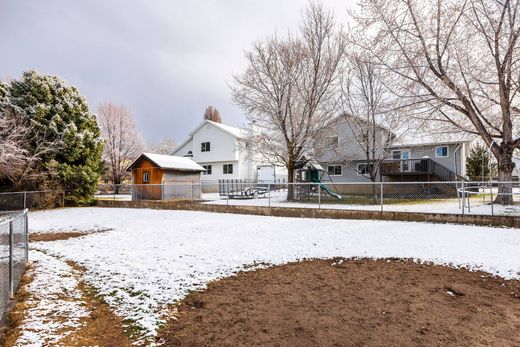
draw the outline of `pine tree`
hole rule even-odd
[[[481,145],[475,145],[470,151],[469,155],[466,160],[466,170],[468,178],[472,181],[478,181],[482,179],[482,173],[485,178],[489,176],[489,154],[487,148]],[[494,170],[494,167],[491,168]]]
[[[40,188],[43,184],[52,189],[66,189],[69,202],[76,204],[87,203],[95,192],[99,176],[103,144],[100,138],[100,131],[95,116],[91,114],[85,98],[79,94],[78,90],[58,77],[40,74],[35,71],[24,72],[22,79],[11,81],[9,85],[8,97],[10,105],[18,108],[25,120],[30,126],[30,134],[26,149],[32,153],[38,153],[39,159],[39,165],[38,170],[44,173],[45,183],[41,179],[34,183],[39,186],[26,188]]]

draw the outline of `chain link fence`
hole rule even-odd
[[[25,266],[28,259],[28,220],[27,209],[22,212],[4,212],[0,213],[0,318],[4,315],[10,300],[19,286],[21,278],[25,270]]]
[[[216,182],[186,183],[159,185],[103,185],[95,198],[105,200],[141,201],[156,200],[162,201],[183,200],[207,204],[243,205],[254,206],[312,208],[386,211],[457,214],[500,215],[520,216],[520,182],[470,182],[466,181],[438,182],[311,182],[284,183],[254,182],[229,179]],[[510,189],[500,189],[499,185],[508,186]]]
[[[46,209],[60,207],[64,207],[65,203],[65,191],[60,191],[45,190],[41,191],[33,191],[11,192],[0,192],[0,211],[8,211],[30,209]]]

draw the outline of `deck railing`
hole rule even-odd
[[[391,160],[386,160],[381,163],[380,172],[382,176],[403,175],[426,175],[435,176],[444,181],[457,181],[462,180],[462,177],[458,175],[449,169],[429,158],[423,158],[419,159]]]

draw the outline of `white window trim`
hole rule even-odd
[[[149,183],[150,181],[150,173],[148,171],[144,171],[146,172],[143,172],[143,183]],[[147,177],[146,181],[145,178],[145,177]]]
[[[223,175],[233,175],[234,173],[234,167],[233,163],[228,163],[230,164],[223,164],[222,169],[223,169],[222,172]],[[228,167],[228,171],[226,174],[224,171],[224,167],[226,166]],[[230,174],[229,170],[229,167],[231,166],[232,171]]]
[[[343,165],[329,165],[327,167],[327,173],[330,175],[328,176],[334,177],[343,176]],[[337,167],[339,166],[341,169],[341,174],[330,174],[329,171],[329,167]]]
[[[201,142],[201,153],[203,153],[210,152],[211,148],[211,146],[210,141],[205,141]],[[209,144],[210,150],[208,150],[206,144]],[[202,147],[204,147],[204,150],[202,150]]]
[[[360,173],[360,165],[369,165],[371,164],[363,163],[357,163],[357,167],[355,168],[357,168],[356,172],[358,176],[361,176],[366,177],[370,175],[370,173],[368,173],[364,174]],[[369,169],[368,171],[370,171]]]
[[[434,150],[435,158],[449,158],[449,146],[445,145],[437,145],[439,146],[435,146]],[[447,151],[447,155],[445,156],[438,156],[437,153],[437,148],[439,147],[446,147]]]
[[[204,173],[203,171],[203,175],[212,175],[213,167],[212,165],[203,165],[203,168],[207,170]],[[211,171],[212,172],[208,173],[208,168],[211,167]]]

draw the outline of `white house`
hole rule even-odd
[[[207,120],[204,120],[201,124],[190,133],[188,138],[180,145],[176,149],[171,155],[192,157],[192,159],[206,170],[203,174],[202,178],[202,182],[216,181],[220,179],[244,179],[254,181],[257,179],[257,169],[256,165],[252,159],[252,154],[249,150],[246,130],[222,124]]]

